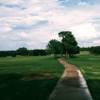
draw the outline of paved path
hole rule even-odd
[[[93,100],[89,91],[86,83],[83,76],[82,75],[80,71],[81,70],[79,70],[73,65],[66,63],[66,61],[62,58],[63,59],[59,59],[59,62],[64,65],[65,69],[64,73],[58,83],[50,97],[49,100]]]

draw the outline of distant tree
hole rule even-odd
[[[47,48],[50,52],[52,55],[53,53],[56,58],[57,54],[61,54],[62,49],[62,45],[61,42],[57,41],[59,40],[51,39],[53,40],[50,40],[47,46]]]
[[[33,51],[33,55],[36,56],[43,56],[47,55],[47,54],[46,50],[40,49],[36,49],[34,50]]]
[[[16,57],[16,51],[10,51],[10,56],[15,57]]]
[[[5,57],[9,56],[16,57],[16,51],[0,51],[0,57]]]
[[[99,55],[100,53],[100,46],[94,46],[96,47],[91,47],[89,50],[91,54],[94,54]]]
[[[17,50],[16,51],[17,55],[22,55],[23,56],[28,55],[28,51],[27,48],[23,47],[21,48],[20,48]]]
[[[7,57],[8,56],[8,52],[6,51],[0,51],[0,57]]]
[[[57,34],[59,34],[59,37],[63,38],[61,39],[63,46],[63,48],[65,55],[70,56],[70,57],[74,55],[75,54],[79,53],[79,49],[78,44],[75,38],[72,33],[73,32],[67,31],[63,31]]]
[[[90,47],[82,47],[81,46],[80,51],[89,51],[90,49]]]
[[[16,57],[17,55],[26,56],[43,56],[48,55],[47,50],[43,49],[39,49],[31,50],[27,50],[27,48],[23,47],[24,48],[20,48],[15,51],[0,51],[0,57],[5,57],[9,56]]]

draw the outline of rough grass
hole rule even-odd
[[[95,100],[100,100],[100,56],[90,55],[80,55],[75,58],[71,58],[67,61],[70,63],[74,64],[79,67],[83,74],[87,82],[89,88],[94,99]]]
[[[14,58],[10,57],[4,58],[0,58],[0,100],[48,100],[48,98],[49,96],[56,84],[63,71],[63,69],[62,65],[59,64],[57,60],[53,58],[48,56],[44,57],[43,56],[41,57],[16,57]]]

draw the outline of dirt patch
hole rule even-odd
[[[36,73],[33,73],[25,75],[24,76],[22,79],[23,80],[37,80],[48,79],[52,79],[53,78],[50,73],[44,72],[40,72]]]

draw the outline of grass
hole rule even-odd
[[[57,60],[49,56],[35,57],[19,57],[21,56],[13,58],[12,57],[0,58],[0,100],[48,100],[48,98],[49,96],[56,84],[63,71],[63,69],[62,65],[59,64]]]
[[[67,61],[70,63],[74,64],[78,67],[79,67],[83,74],[87,82],[89,88],[94,99],[95,100],[100,100],[100,56],[90,55],[91,54],[88,54],[84,55],[80,55],[75,58],[71,58]]]

